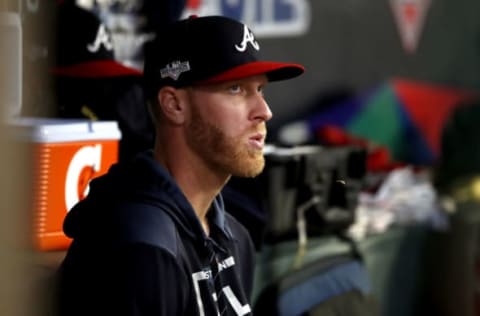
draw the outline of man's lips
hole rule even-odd
[[[249,144],[258,149],[263,149],[265,140],[265,133],[259,133],[261,132],[257,133],[256,133],[249,137]]]

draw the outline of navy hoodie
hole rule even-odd
[[[254,258],[254,248],[247,231],[232,216],[225,212],[221,196],[217,197],[208,213],[210,236],[205,234],[191,206],[181,191],[163,167],[155,161],[151,151],[141,154],[130,162],[113,165],[107,174],[91,181],[89,194],[69,212],[64,222],[64,231],[73,241],[59,269],[59,316],[70,315],[151,315],[161,316],[190,315],[251,315],[250,298],[253,280]]]

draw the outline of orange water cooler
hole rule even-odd
[[[90,180],[107,172],[110,166],[118,160],[118,148],[121,134],[116,121],[100,121],[24,118],[18,118],[10,124],[14,131],[15,139],[27,142],[32,145],[33,181],[33,240],[35,248],[42,251],[66,249],[72,241],[64,235],[62,229],[64,217],[74,204],[85,197],[88,193]]]

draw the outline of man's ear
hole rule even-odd
[[[158,99],[160,106],[161,110],[166,118],[173,123],[180,124],[184,122],[185,116],[185,108],[179,95],[179,91],[173,87],[167,86],[162,88],[161,88],[158,94]]]

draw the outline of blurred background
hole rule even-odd
[[[480,2],[473,0],[347,0],[341,1],[305,0],[0,0],[0,96],[2,105],[0,231],[0,313],[4,315],[40,315],[49,310],[49,289],[44,285],[70,242],[61,232],[61,222],[72,200],[81,199],[90,178],[107,170],[87,174],[82,168],[95,165],[87,160],[74,179],[75,195],[65,204],[63,196],[69,194],[59,170],[69,168],[70,158],[47,156],[58,144],[68,146],[67,140],[55,136],[76,125],[81,134],[68,142],[98,141],[98,134],[85,134],[83,123],[90,122],[87,133],[104,133],[118,145],[103,160],[105,168],[151,145],[152,131],[139,86],[144,46],[166,22],[192,15],[227,15],[248,23],[261,43],[261,53],[270,59],[300,63],[306,67],[304,76],[268,86],[266,96],[274,115],[269,125],[266,171],[256,180],[232,179],[224,194],[233,214],[246,224],[257,246],[259,263],[254,303],[258,311],[281,301],[264,301],[267,291],[302,267],[322,262],[321,275],[329,275],[339,263],[324,264],[330,257],[346,254],[364,270],[352,272],[348,283],[369,299],[365,313],[373,316],[372,305],[380,315],[480,315],[480,249],[478,229],[480,134],[476,127],[480,113]],[[72,4],[91,13],[108,30],[113,49],[101,56],[75,56],[76,60],[62,59],[66,47],[74,47],[93,22],[95,26],[91,40],[98,39],[98,23],[80,19],[65,26],[59,7]],[[111,61],[127,68],[121,74],[103,70],[77,71],[93,60]],[[324,301],[315,301],[323,315],[333,293]],[[331,315],[343,315],[335,304]],[[297,225],[306,219],[308,226],[303,230]],[[115,121],[115,127],[100,124]],[[48,198],[63,201],[49,204]]]

